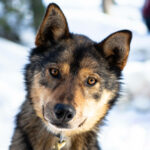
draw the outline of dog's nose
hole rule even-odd
[[[56,117],[58,121],[63,122],[61,121],[66,122],[67,122],[71,120],[74,116],[76,112],[75,111],[75,110],[72,106],[64,104],[56,104],[54,108],[54,112]]]

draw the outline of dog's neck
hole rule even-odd
[[[89,149],[91,149],[95,148],[95,150],[99,150],[96,148],[98,147],[97,138],[97,133],[99,133],[94,131],[91,131],[87,132],[79,134],[69,137],[65,137],[61,135],[57,136],[57,137],[53,135],[51,138],[51,139],[53,142],[53,147],[56,147],[52,150],[82,150],[86,148],[84,147],[88,146]]]

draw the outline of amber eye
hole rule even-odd
[[[50,68],[49,73],[50,71],[50,74],[54,77],[58,77],[59,75],[59,70],[55,68]]]
[[[94,77],[89,77],[87,81],[87,84],[91,86],[95,85],[97,81]]]

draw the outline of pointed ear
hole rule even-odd
[[[35,42],[36,46],[41,46],[41,45],[54,43],[56,42],[63,37],[65,37],[69,36],[69,31],[66,19],[63,13],[59,7],[56,4],[52,3],[47,8],[46,13],[43,20],[41,24],[38,32],[37,33]]]
[[[132,33],[130,31],[126,30],[121,30],[123,31],[119,31],[112,34],[102,41],[99,45],[101,48],[102,53],[104,56],[108,61],[111,66],[113,66],[117,67],[121,70],[123,70],[123,69],[126,64],[130,48],[130,44],[132,36]]]

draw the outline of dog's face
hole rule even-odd
[[[123,69],[126,63],[129,51],[129,46],[131,38],[131,32],[126,30],[117,32],[108,37],[100,43],[97,43],[84,36],[69,33],[67,22],[60,8],[54,4],[50,4],[36,37],[36,48],[32,50],[30,58],[30,63],[27,67],[26,77],[27,85],[27,89],[29,89],[29,96],[33,104],[33,107],[38,117],[40,117],[49,130],[55,134],[64,133],[62,134],[71,135],[91,130],[93,127],[101,121],[117,98],[120,86],[119,82],[121,70]]]

